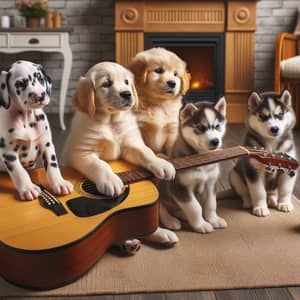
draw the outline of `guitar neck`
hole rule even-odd
[[[235,146],[237,147],[225,148],[199,154],[195,154],[190,156],[184,157],[176,158],[170,161],[174,166],[177,172],[183,171],[194,167],[207,165],[212,163],[216,163],[221,161],[249,155],[249,151],[241,146]],[[150,179],[156,177],[152,173],[144,169],[133,170],[119,173],[117,174],[122,180],[126,184],[135,182],[146,179]]]
[[[214,151],[206,152],[200,154],[196,154],[184,157],[177,158],[171,161],[177,172],[182,171],[194,167],[198,166],[202,166],[226,160],[249,155],[249,151],[241,146],[237,146],[235,147],[220,149]]]

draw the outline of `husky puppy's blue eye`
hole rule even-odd
[[[220,124],[217,124],[215,127],[216,130],[220,130],[221,126],[220,128]]]
[[[113,83],[114,82],[109,79],[107,79],[107,80],[103,82],[102,87],[107,88],[111,87]]]
[[[283,120],[284,114],[285,113],[281,112],[277,115],[276,116],[279,120]]]
[[[164,73],[165,70],[161,67],[157,67],[159,68],[154,69],[154,72],[158,74],[160,74]]]
[[[262,122],[268,121],[267,120],[271,117],[263,114],[259,114],[259,117]]]

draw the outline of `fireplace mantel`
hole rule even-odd
[[[143,0],[139,1],[135,0],[115,0],[115,21],[116,43],[116,61],[121,64],[128,65],[132,57],[138,52],[144,50],[144,32],[225,32],[225,94],[228,104],[228,116],[229,122],[235,123],[244,122],[247,109],[247,97],[253,88],[254,84],[254,35],[256,28],[256,0],[248,0],[244,1],[234,0],[202,0],[168,0]]]

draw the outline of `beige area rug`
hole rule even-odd
[[[222,289],[300,285],[300,202],[294,199],[295,210],[287,214],[272,210],[269,218],[259,218],[242,209],[240,201],[236,200],[224,200],[219,203],[219,213],[227,220],[229,227],[224,230],[217,230],[210,234],[204,235],[191,232],[177,232],[181,242],[175,247],[167,250],[154,249],[144,245],[138,254],[132,257],[118,257],[109,253],[105,254],[89,273],[76,282],[62,288],[44,292],[34,292],[17,288],[0,279],[0,296],[29,296],[117,294],[143,292],[157,292],[176,291]]]

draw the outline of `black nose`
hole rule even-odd
[[[220,142],[218,138],[215,138],[210,141],[211,146],[215,146],[214,147],[218,146]]]
[[[129,91],[122,91],[124,92],[120,92],[120,94],[119,94],[122,98],[126,100],[130,100],[132,96],[131,92]]]
[[[273,134],[277,134],[279,131],[279,127],[275,126],[272,126],[270,129]]]
[[[175,88],[176,84],[177,83],[173,80],[171,80],[167,81],[167,83],[168,87],[173,88]]]

